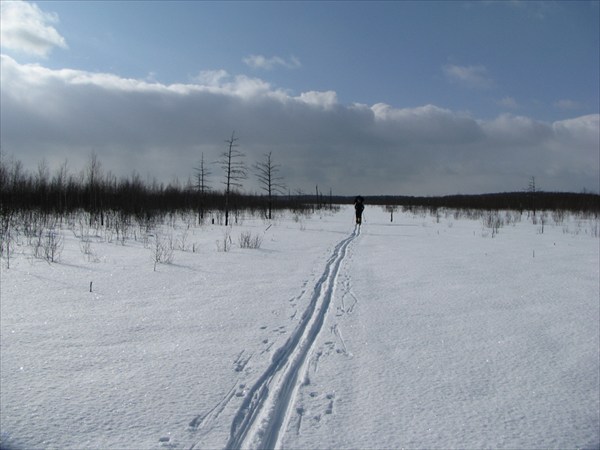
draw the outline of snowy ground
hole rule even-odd
[[[379,207],[367,207],[364,226],[355,229],[350,208],[336,213],[320,212],[309,218],[288,214],[271,222],[247,217],[231,229],[231,251],[218,251],[225,239],[222,226],[187,227],[183,220],[159,230],[163,239],[173,236],[174,262],[154,266],[153,237],[144,242],[141,230],[130,230],[124,245],[105,232],[93,233],[86,245],[80,237],[91,232],[81,225],[63,226],[64,247],[56,264],[33,257],[23,237],[9,261],[1,260],[1,447],[67,449],[261,448],[599,448],[599,424],[599,258],[598,220],[570,216],[557,224],[549,214],[543,230],[524,214],[500,212],[503,225],[496,234],[485,219],[462,216],[396,213],[393,220]],[[237,238],[244,231],[263,238],[260,249],[240,249]]]

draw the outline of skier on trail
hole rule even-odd
[[[359,225],[362,223],[362,214],[364,210],[364,203],[363,205],[364,200],[362,196],[357,196],[355,199],[354,203],[356,219],[356,224]]]

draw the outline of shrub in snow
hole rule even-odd
[[[262,242],[262,237],[257,234],[254,235],[250,232],[242,232],[239,237],[239,244],[241,248],[256,249],[260,249]]]
[[[483,217],[482,219],[484,226],[492,230],[492,237],[499,233],[499,228],[503,225],[503,221],[498,211],[488,211]]]
[[[163,237],[158,231],[154,236],[152,248],[152,256],[154,263],[154,271],[156,271],[156,267],[158,263],[165,264],[169,264],[173,262],[174,256],[174,251],[173,240],[172,236]]]
[[[6,259],[7,268],[10,268],[10,258],[12,250],[11,244],[13,239],[11,232],[13,228],[11,221],[11,214],[5,214],[0,222],[0,257],[5,257]]]
[[[223,240],[217,240],[216,245],[217,243],[217,250],[220,252],[225,252],[229,251],[232,244],[231,234],[231,230],[230,227],[226,227],[224,231],[223,232]]]
[[[180,251],[187,251],[188,247],[189,247],[188,243],[189,231],[189,226],[183,230],[181,234],[178,242],[178,246]]]
[[[58,260],[62,251],[64,244],[63,238],[57,231],[52,229],[46,232],[45,237],[41,243],[43,250],[43,255],[45,259],[49,262],[54,262]]]
[[[600,237],[600,223],[597,221],[595,221],[591,223],[591,236],[595,237],[596,238]]]
[[[92,241],[90,236],[83,236],[79,242],[80,250],[87,260],[91,262],[99,262],[98,258],[95,252],[92,247]]]

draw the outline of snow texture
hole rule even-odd
[[[57,263],[35,259],[30,248],[18,240],[8,270],[3,259],[1,277],[1,447],[15,449],[393,448],[599,448],[599,344],[600,328],[598,219],[575,216],[547,222],[543,229],[526,213],[500,212],[503,227],[491,229],[486,219],[448,211],[395,213],[393,222],[383,209],[367,205],[364,225],[355,227],[352,209],[343,206],[339,212],[318,211],[310,217],[287,213],[270,222],[244,216],[227,232],[215,225],[192,226],[183,218],[155,230],[175,247],[172,264],[154,264],[151,247],[140,229],[122,243],[97,230],[82,248],[83,229],[65,224],[61,232],[65,244]],[[241,249],[235,239],[243,232],[263,237],[260,249]],[[227,234],[232,240],[228,251],[219,251]]]

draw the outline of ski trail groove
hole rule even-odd
[[[305,372],[304,367],[311,349],[322,327],[332,299],[340,266],[346,255],[348,246],[360,233],[360,227],[355,227],[354,231],[347,237],[338,243],[327,261],[325,270],[315,285],[311,299],[307,308],[304,312],[297,327],[282,347],[275,352],[268,367],[249,390],[242,404],[233,419],[230,431],[230,437],[226,445],[227,449],[251,448],[268,449],[277,447],[282,433],[293,411],[293,401],[299,386],[299,377]]]

